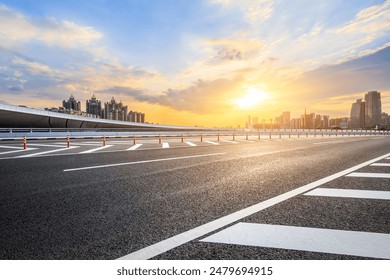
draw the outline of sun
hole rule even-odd
[[[266,92],[257,88],[252,88],[247,89],[246,95],[238,99],[233,100],[233,103],[237,105],[242,108],[248,108],[253,107],[261,103],[267,99],[269,98],[269,94]]]

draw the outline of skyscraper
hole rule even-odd
[[[122,102],[117,103],[114,98],[113,96],[111,100],[112,101],[105,103],[104,114],[103,114],[105,119],[118,120],[123,121],[127,121],[128,109],[128,107],[123,105]]]
[[[95,115],[99,117],[101,117],[102,111],[101,105],[101,101],[97,100],[95,96],[93,95],[90,100],[87,100],[86,103],[86,113],[89,114]]]
[[[70,110],[81,111],[81,105],[80,101],[75,100],[75,99],[72,93],[70,97],[67,102],[64,99],[62,103],[64,108]]]
[[[371,91],[366,94],[365,95],[365,127],[368,128],[373,128],[381,123],[381,99],[380,92],[375,91]]]
[[[355,129],[361,128],[365,128],[365,102],[362,102],[362,99],[357,99],[357,101],[356,102],[352,104],[350,116],[350,128]]]

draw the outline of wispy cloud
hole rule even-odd
[[[35,19],[27,17],[22,14],[10,9],[5,6],[0,4],[0,46],[10,48],[24,42],[33,41],[41,41],[47,44],[53,45],[57,45],[68,48],[77,48],[81,46],[91,46],[96,41],[101,39],[103,35],[92,27],[86,26],[82,26],[70,21],[59,21],[54,18],[45,18]]]

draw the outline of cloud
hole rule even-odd
[[[153,95],[149,90],[129,87],[114,87],[96,91],[96,93],[115,94],[131,97],[133,100],[166,106],[181,111],[188,111],[198,113],[208,113],[212,112],[217,113],[223,111],[232,105],[226,103],[226,100],[230,98],[235,90],[241,85],[242,80],[239,76],[232,80],[220,79],[208,81],[200,80],[196,81],[193,85],[182,89],[173,89],[169,88],[159,95]]]
[[[239,9],[243,14],[247,21],[253,24],[259,23],[268,20],[272,16],[273,12],[273,8],[274,0],[244,0],[240,1],[232,0],[211,0],[211,2],[222,5],[222,6],[234,9]]]
[[[11,48],[25,42],[36,41],[40,41],[50,45],[57,45],[68,48],[77,48],[81,46],[90,46],[96,41],[101,39],[103,35],[92,27],[86,26],[82,26],[70,21],[60,21],[54,18],[47,18],[33,19],[25,16],[2,5],[0,5],[0,46]]]

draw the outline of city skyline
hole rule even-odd
[[[284,111],[291,111],[291,117],[302,115],[304,107],[310,112],[337,117],[350,117],[351,104],[367,92],[376,90],[382,93],[382,111],[390,112],[390,82],[387,77],[390,69],[390,1],[328,1],[320,4],[307,1],[276,1],[268,0],[239,2],[228,0],[204,0],[189,3],[185,1],[172,1],[167,4],[160,1],[121,1],[116,3],[89,1],[42,1],[39,6],[32,1],[0,1],[0,103],[26,106],[40,109],[58,106],[58,100],[65,100],[72,94],[80,100],[88,100],[93,94],[101,100],[110,100],[112,96],[148,115],[148,122],[177,125],[234,126],[245,121],[248,115],[256,115],[260,119],[273,118]]]

